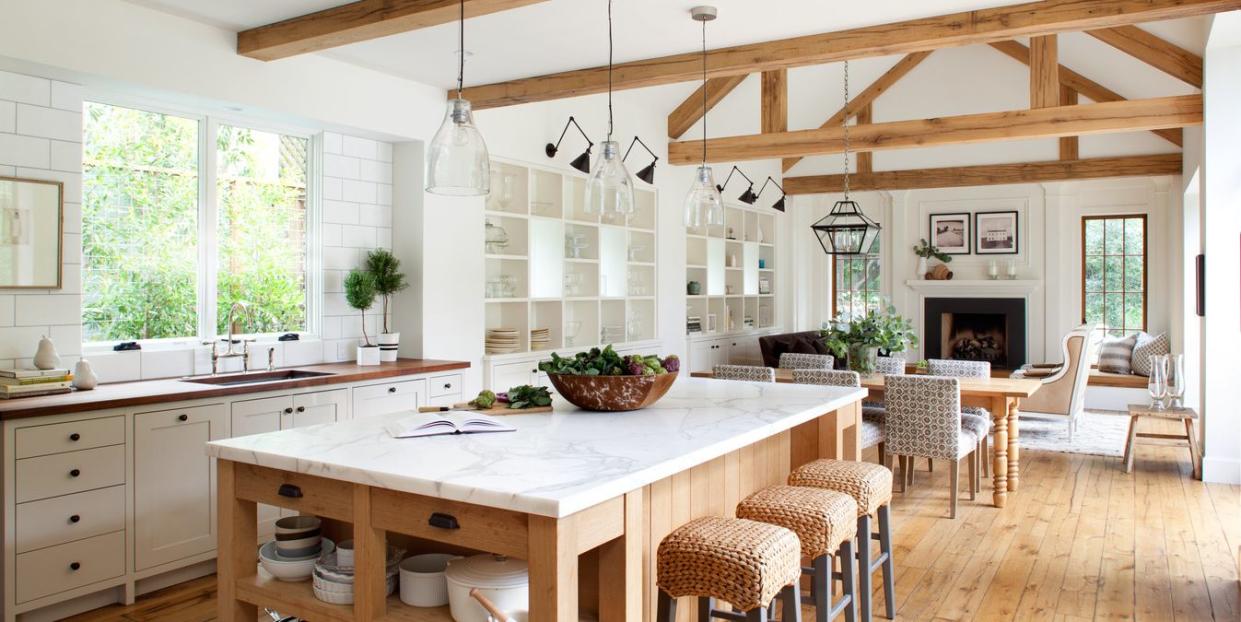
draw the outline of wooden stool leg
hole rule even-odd
[[[657,612],[657,622],[674,622],[676,618],[677,600],[661,589],[658,591]]]
[[[854,556],[854,545],[852,540],[847,540],[842,544],[839,556],[841,563],[841,570],[842,596],[849,599],[845,606],[845,622],[856,622],[858,613],[859,601],[859,588],[856,581],[855,566],[853,562]],[[830,573],[827,583],[831,583]],[[829,573],[831,569],[829,557]],[[831,601],[829,597],[828,602],[830,607]]]
[[[788,586],[784,587],[781,593],[782,609],[782,613],[781,618],[782,622],[801,622],[801,591],[799,582],[795,582]]]
[[[1189,447],[1191,459],[1192,475],[1193,479],[1201,479],[1201,456],[1199,455],[1200,449],[1197,444],[1195,423],[1193,419],[1185,418],[1183,421],[1186,431],[1187,440]]]
[[[883,584],[886,616],[889,619],[895,619],[895,606],[894,565],[891,526],[890,505],[882,505],[878,510],[878,521],[880,548],[881,554],[885,556],[882,565]]]
[[[830,620],[831,607],[833,603],[832,592],[833,583],[832,572],[833,568],[832,557],[828,555],[823,555],[814,559],[812,563],[814,573],[812,595],[815,608],[815,616],[816,622],[826,622]]]
[[[950,469],[950,518],[955,519],[957,511],[959,491],[959,480],[960,460],[952,461]]]
[[[698,614],[697,618],[698,622],[708,622],[712,617],[712,612],[714,608],[714,599],[710,597],[699,597],[697,601]]]
[[[871,557],[871,517],[866,514],[857,519],[856,541],[857,545],[857,566],[858,572],[856,593],[859,604],[861,619],[865,621],[871,619],[872,576],[871,571],[872,562]],[[842,569],[850,564],[842,559]]]
[[[1124,468],[1126,473],[1130,473],[1132,470],[1137,428],[1137,423],[1139,418],[1136,414],[1130,417],[1129,429],[1124,457]]]
[[[768,622],[767,617],[767,607],[759,606],[747,612],[745,618],[747,622]],[[705,622],[704,620],[699,622]]]
[[[881,442],[877,444],[878,456],[878,462],[882,465],[887,466],[887,460],[885,443]]]

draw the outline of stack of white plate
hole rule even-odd
[[[601,332],[601,342],[604,344],[609,344],[626,341],[625,325],[621,324],[603,325]]]
[[[520,333],[517,329],[503,328],[488,329],[486,335],[485,347],[488,354],[504,354],[516,352],[520,351]]]
[[[333,552],[323,554],[313,566],[313,593],[317,599],[333,604],[353,604],[353,594],[354,570],[352,563],[341,565],[337,553]],[[389,546],[387,552],[387,565],[386,572],[387,594],[394,594],[398,579],[398,565],[405,552],[400,548]]]
[[[544,350],[549,348],[551,343],[550,329],[546,328],[537,328],[531,330],[530,341],[530,350],[535,351]]]

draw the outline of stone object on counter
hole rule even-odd
[[[39,341],[37,351],[32,361],[37,369],[46,370],[58,368],[60,364],[60,358],[55,348],[54,344],[47,336],[43,336]]]
[[[90,390],[95,389],[98,385],[98,379],[90,363],[87,359],[81,359],[76,364],[74,370],[73,387],[79,390]]]

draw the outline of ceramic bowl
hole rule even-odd
[[[276,540],[265,543],[259,550],[259,557],[260,563],[265,570],[277,579],[284,581],[303,581],[311,577],[318,559],[318,554],[302,558],[289,558],[280,554],[276,547]],[[325,537],[322,541],[322,549],[329,552],[335,547],[331,541]]]
[[[403,603],[418,607],[438,607],[449,603],[445,571],[449,562],[460,557],[456,555],[433,553],[412,556],[402,561],[399,566],[400,599]]]
[[[289,516],[278,519],[275,524],[275,533],[279,539],[293,540],[312,536],[321,529],[322,521],[318,517],[306,515]]]

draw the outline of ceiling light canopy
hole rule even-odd
[[[462,98],[464,63],[464,25],[465,21],[464,0],[460,1],[459,41],[460,49],[457,88],[457,97],[448,101],[446,114],[428,149],[427,191],[436,194],[458,196],[475,196],[488,195],[490,188],[490,167],[488,150],[481,134],[473,122],[470,102]]]
[[[684,202],[684,223],[687,227],[696,228],[704,226],[722,226],[724,222],[724,213],[722,196],[714,181],[713,172],[706,162],[707,138],[707,72],[706,23],[717,18],[717,9],[712,6],[699,6],[691,9],[691,17],[702,24],[702,81],[703,105],[702,162],[696,172],[694,180]]]

